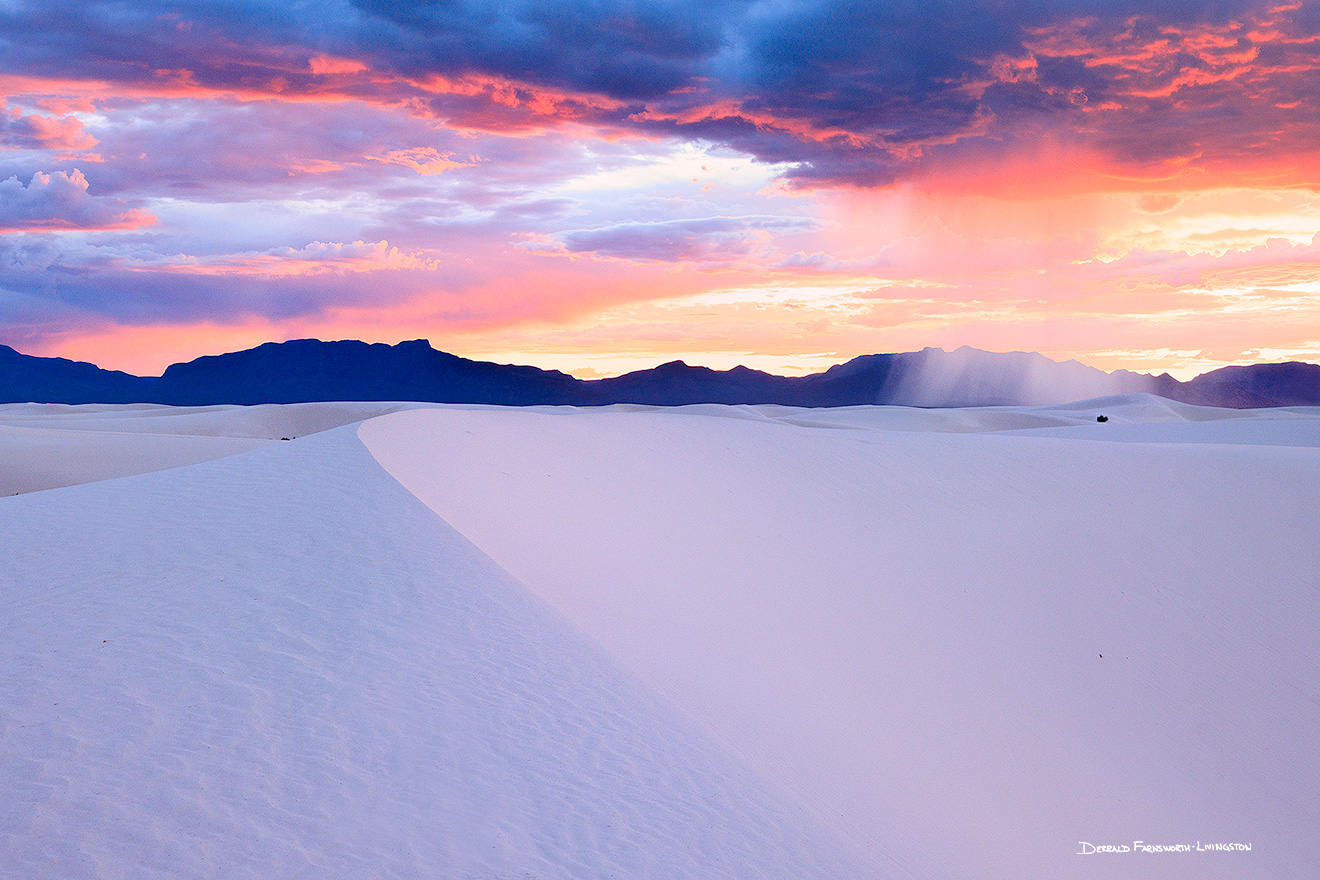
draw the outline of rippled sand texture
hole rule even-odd
[[[28,878],[699,878],[734,877],[825,878],[891,876],[745,771],[736,756],[717,745],[389,478],[348,428],[188,467],[0,500],[0,876]]]

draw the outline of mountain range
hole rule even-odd
[[[1107,373],[1075,361],[1057,362],[1033,352],[994,353],[965,347],[949,352],[935,348],[905,353],[864,355],[816,374],[789,378],[743,367],[720,371],[676,361],[612,378],[584,380],[559,371],[471,360],[433,349],[425,339],[389,344],[301,339],[170,365],[160,377],[142,377],[65,359],[28,356],[0,344],[0,403],[146,403],[198,405],[387,400],[514,405],[550,404],[588,406],[621,403],[676,405],[699,403],[776,404],[810,407],[879,404],[931,407],[1051,404],[1131,392],[1144,392],[1187,403],[1242,408],[1320,404],[1320,365],[1298,362],[1225,367],[1183,382],[1165,374],[1157,376],[1126,371]]]

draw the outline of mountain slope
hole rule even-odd
[[[24,355],[8,346],[0,345],[0,403],[46,402],[75,404],[148,402],[152,380],[121,372],[104,370],[92,364],[59,358],[43,358]]]
[[[332,400],[411,400],[435,402],[490,403],[517,405],[578,402],[580,381],[560,372],[474,361],[435,350],[424,340],[405,341],[393,346],[350,341],[297,340],[284,343],[268,343],[250,350],[202,358],[169,367],[160,378],[156,391],[162,402],[193,405],[231,403],[287,403]]]
[[[1227,367],[1201,375],[1173,390],[1174,399],[1192,403],[1241,408],[1306,405],[1320,407],[1320,365],[1300,362]]]

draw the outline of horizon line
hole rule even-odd
[[[541,366],[531,362],[537,356],[528,354],[528,360],[502,360],[479,354],[462,354],[435,346],[428,337],[401,338],[396,342],[372,342],[357,338],[327,339],[308,336],[277,340],[268,340],[248,347],[198,355],[192,358],[171,363],[158,375],[142,374],[104,367],[92,360],[83,360],[62,355],[33,355],[1,341],[0,345],[23,357],[57,360],[90,365],[102,371],[120,373],[142,379],[161,378],[169,368],[207,358],[220,357],[254,350],[267,346],[277,346],[301,342],[313,342],[321,344],[358,343],[365,345],[382,345],[393,348],[410,343],[424,342],[430,350],[474,362],[516,367],[530,367],[548,372],[563,374],[579,381],[592,382],[652,371],[662,367],[674,365],[723,373],[741,369],[783,379],[799,379],[821,375],[830,369],[867,357],[910,355],[931,351],[952,354],[965,350],[987,354],[1035,356],[1059,365],[1073,363],[1109,375],[1124,373],[1158,379],[1166,377],[1182,384],[1225,368],[1297,363],[1314,364],[1318,362],[1298,359],[1266,360],[1222,364],[1181,380],[1168,370],[1158,373],[1121,368],[1106,370],[1074,357],[1060,360],[1038,351],[1018,349],[997,351],[964,344],[952,349],[932,345],[917,349],[887,352],[866,352],[848,357],[841,357],[834,363],[819,370],[794,374],[778,373],[740,363],[730,367],[719,367],[698,363],[690,363],[684,358],[692,357],[693,353],[621,372],[603,373],[586,366],[575,369]],[[598,375],[579,375],[579,372],[592,372]]]

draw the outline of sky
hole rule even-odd
[[[459,355],[563,369],[590,378],[682,359],[723,369],[740,363],[782,374],[813,372],[861,354],[965,345],[1187,377],[1227,364],[1320,357],[1320,2],[1018,2],[719,0],[415,0],[0,1],[0,342],[30,354],[68,357],[146,375],[198,356],[302,337],[393,342],[420,337]]]

